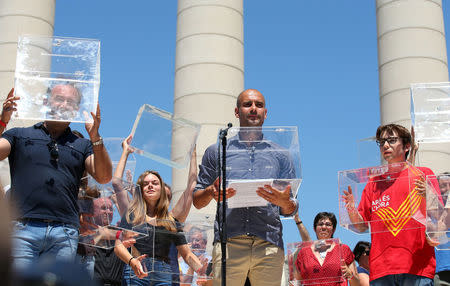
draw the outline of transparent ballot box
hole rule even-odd
[[[450,250],[450,218],[449,214],[450,208],[449,194],[450,188],[450,175],[443,174],[438,176],[427,176],[427,204],[426,231],[427,235],[430,239],[438,244],[436,247],[437,250]]]
[[[360,233],[370,230],[371,233],[390,232],[395,236],[401,231],[409,229],[416,229],[425,226],[426,212],[425,187],[422,191],[415,183],[421,179],[424,185],[425,178],[424,174],[417,168],[406,162],[398,163],[380,166],[342,171],[338,171],[339,205],[339,221],[341,226],[355,232]]]
[[[170,113],[147,104],[140,108],[131,133],[133,137],[131,144],[135,149],[135,153],[152,159],[169,166],[181,169],[187,166],[194,148],[201,126],[198,124],[182,118],[176,118]]]
[[[236,194],[228,199],[228,208],[234,208],[260,206],[264,206],[269,203],[256,193],[259,187],[271,192],[271,187],[281,191],[290,187],[291,196],[295,198],[302,181],[299,141],[297,127],[289,126],[285,127],[252,127],[230,128],[228,132],[226,155],[226,173],[227,187],[232,188],[236,190]],[[222,158],[222,145],[220,144],[220,150]]]
[[[119,162],[123,151],[122,146],[122,142],[127,138],[113,137],[103,138],[104,145],[108,152],[108,154],[112,162],[113,168],[113,175]],[[136,159],[133,153],[128,156],[124,171],[124,174],[122,179],[131,182],[133,178],[136,167]]]
[[[197,222],[191,222],[181,223],[169,220],[154,219],[147,225],[149,236],[138,242],[132,247],[132,255],[136,257],[142,256],[140,262],[143,270],[148,280],[172,283],[179,283],[182,285],[199,285],[198,283],[205,282],[212,279],[211,275],[212,267],[212,261],[211,251],[212,239],[208,239],[213,226],[209,221]],[[140,279],[132,272],[131,279]],[[177,250],[187,249],[187,251],[179,251]]]
[[[82,179],[78,199],[78,203],[80,218],[80,228],[79,243],[86,245],[100,248],[109,249],[114,247],[116,238],[120,238],[123,242],[132,239],[138,240],[148,235],[140,226],[131,226],[122,222],[125,217],[125,213],[133,199],[133,196],[140,196],[141,194],[139,186],[126,181],[115,178],[109,184],[99,184],[91,177],[89,176]]]
[[[429,83],[411,84],[411,115],[412,123],[414,127],[417,141],[430,143],[435,142],[450,142],[450,83],[446,82],[442,83]]]
[[[342,245],[341,244],[338,238],[313,241],[290,243],[287,246],[287,258],[289,269],[289,286],[312,285],[338,285],[345,281],[342,273],[341,266],[347,260],[344,254],[343,247],[347,247]]]
[[[15,95],[20,96],[15,114],[17,118],[24,119],[81,122],[92,122],[91,111],[95,114],[97,105],[100,79],[100,42],[96,40],[42,36],[21,36],[18,42],[15,77]]]
[[[386,163],[380,155],[380,149],[377,144],[376,137],[369,137],[367,138],[361,139],[357,141],[358,155],[358,168],[362,168],[374,166],[382,165]]]

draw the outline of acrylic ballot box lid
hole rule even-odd
[[[147,274],[149,279],[154,281],[184,283],[183,285],[198,285],[197,283],[204,282],[211,280],[212,260],[211,246],[213,241],[211,235],[213,228],[212,221],[208,219],[200,221],[194,221],[183,223],[167,220],[154,219],[149,223],[151,227],[148,230],[149,236],[144,241],[153,247],[152,253],[140,253],[136,248],[132,249],[133,256],[148,255],[141,262],[143,272]],[[182,256],[178,257],[176,250],[177,245],[185,245],[186,243],[191,250],[186,262]],[[133,272],[131,276],[136,278]]]
[[[188,164],[199,134],[201,126],[198,124],[182,118],[177,118],[169,112],[157,108],[148,104],[144,104],[139,110],[131,133],[133,137],[131,144],[136,154],[141,155],[169,166],[179,169],[185,168]],[[173,133],[176,129],[177,133]]]
[[[124,227],[120,220],[125,219],[125,213],[134,195],[140,196],[141,194],[139,186],[123,180],[115,178],[108,184],[99,184],[90,176],[82,178],[78,200],[78,204],[80,216],[80,228],[79,243],[89,246],[106,249],[114,248],[116,238],[120,236],[122,240],[134,239],[136,240],[148,236],[148,233],[142,231],[140,227]]]
[[[439,244],[434,247],[438,250],[450,250],[450,214],[449,216],[450,206],[449,196],[450,192],[450,175],[443,174],[438,176],[427,176],[426,183],[427,181],[427,199],[426,206],[427,210],[426,219],[426,231],[427,235],[430,239]]]
[[[281,191],[290,186],[291,197],[296,198],[302,179],[299,142],[297,126],[283,126],[281,127],[234,127],[229,129],[227,139],[226,174],[227,186],[236,190],[236,195],[228,199],[228,208],[235,208],[259,206],[264,206],[269,205],[267,201],[257,195],[256,190],[261,187],[263,188],[268,185]],[[222,146],[220,150],[222,153]]]
[[[127,138],[113,137],[109,137],[107,138],[103,138],[104,145],[112,162],[113,168],[113,174],[120,160],[123,151],[122,146],[122,142]],[[122,179],[126,180],[131,181],[134,175],[135,170],[136,166],[136,159],[133,153],[128,155],[126,165],[124,170],[124,174]]]
[[[372,137],[364,138],[357,141],[358,157],[358,168],[364,168],[373,166],[382,165],[386,163],[380,156],[380,149],[376,141],[376,137]]]
[[[289,269],[289,286],[312,285],[336,285],[345,281],[344,280],[341,268],[342,260],[345,260],[340,242],[336,237],[331,239],[291,243],[287,244],[287,258]]]
[[[395,236],[401,231],[423,227],[425,224],[426,204],[424,194],[420,195],[420,190],[416,185],[416,180],[425,179],[424,173],[414,166],[406,162],[359,169],[340,171],[338,173],[339,203],[339,222],[342,227],[357,233],[363,233],[370,230],[371,233],[390,232]],[[352,194],[345,199],[350,189]]]
[[[96,112],[100,79],[100,42],[99,40],[28,35],[19,37],[17,52],[15,79],[15,95],[20,96],[14,118],[24,119],[81,122],[92,122],[91,112]]]
[[[425,143],[450,142],[450,82],[444,82],[442,83],[425,83],[411,84],[411,115],[412,123],[414,127],[417,141]]]

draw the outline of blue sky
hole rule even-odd
[[[260,0],[244,0],[245,88],[257,88],[265,95],[268,111],[267,126],[297,125],[299,130],[304,181],[299,191],[300,215],[313,238],[312,220],[319,211],[331,211],[338,215],[338,200],[337,171],[358,168],[357,140],[374,135],[380,119],[379,113],[376,18],[375,11],[375,1],[325,0],[286,0],[282,1]],[[55,21],[55,35],[60,36],[101,39],[101,77],[100,100],[102,115],[101,133],[103,137],[125,137],[130,132],[138,110],[142,104],[147,103],[168,111],[173,111],[173,102],[177,0],[94,1],[78,0],[74,1],[57,1]],[[339,227],[335,235],[352,248],[357,241],[370,237],[357,235]],[[294,222],[285,221],[284,238],[286,242],[300,241]],[[138,157],[137,170],[161,168],[149,159]],[[444,6],[445,30],[450,31],[450,7]],[[75,125],[76,129],[85,128]]]

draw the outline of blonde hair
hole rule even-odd
[[[165,185],[159,173],[155,171],[147,170],[138,177],[137,184],[140,188],[140,192],[134,192],[133,198],[131,202],[130,206],[126,214],[126,221],[134,225],[138,225],[142,224],[146,222],[146,216],[148,208],[147,204],[143,198],[142,194],[144,187],[144,179],[150,174],[155,175],[158,179],[160,183],[160,196],[157,201],[156,206],[154,212],[157,220],[157,225],[163,226],[167,229],[171,231],[176,231],[175,222],[173,216],[168,212],[169,204],[169,200],[166,192],[165,191]]]

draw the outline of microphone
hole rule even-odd
[[[220,128],[219,138],[222,139],[227,136],[228,130],[232,127],[232,123],[228,123],[227,126],[227,128],[221,129]]]

